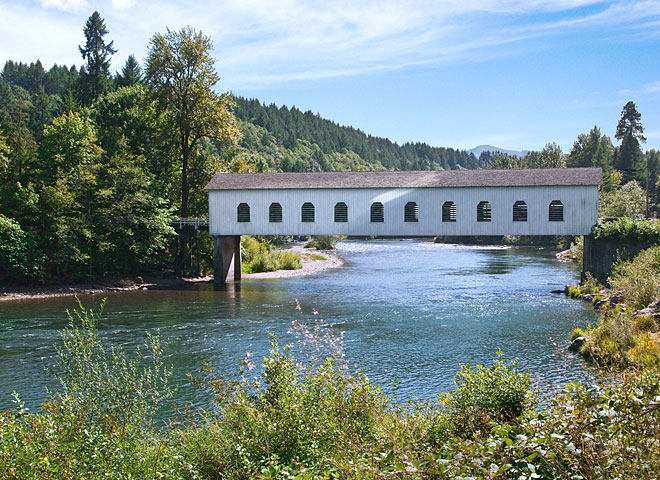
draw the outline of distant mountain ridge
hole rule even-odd
[[[505,154],[512,155],[520,157],[524,157],[528,152],[527,150],[519,151],[510,150],[497,147],[489,145],[480,145],[466,151],[473,154],[478,158],[483,152],[489,151],[493,153],[497,152]]]

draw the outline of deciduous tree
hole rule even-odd
[[[195,159],[195,150],[202,138],[213,138],[224,144],[236,144],[241,137],[232,110],[234,102],[228,94],[217,95],[212,89],[219,80],[211,55],[212,39],[187,26],[179,31],[168,31],[164,34],[157,33],[151,40],[147,61],[145,79],[152,97],[157,101],[160,109],[168,115],[172,129],[178,138],[179,161],[181,165],[181,196],[180,215],[185,218],[189,213],[189,198],[190,194],[189,173],[190,161]],[[179,266],[186,253],[185,244],[181,243],[179,251]]]

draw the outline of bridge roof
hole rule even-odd
[[[346,172],[274,173],[220,173],[215,175],[206,187],[207,190],[281,189],[383,188],[431,188],[454,187],[500,187],[523,186],[593,186],[602,184],[602,172],[600,168],[553,168],[547,169],[498,170],[469,170]]]

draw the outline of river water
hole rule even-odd
[[[394,241],[349,241],[338,244],[338,254],[346,261],[342,267],[313,275],[274,280],[249,280],[220,292],[207,285],[184,291],[143,291],[88,295],[81,299],[86,306],[97,308],[103,298],[108,298],[99,328],[101,338],[109,345],[120,345],[131,352],[145,340],[145,333],[158,331],[167,344],[166,361],[172,367],[177,403],[208,407],[209,394],[192,387],[186,374],[197,374],[205,362],[227,377],[235,377],[247,350],[258,363],[269,348],[269,332],[281,336],[281,343],[295,342],[290,325],[295,319],[308,324],[332,324],[335,332],[344,332],[344,346],[348,363],[363,370],[371,380],[397,400],[434,398],[436,394],[453,388],[452,379],[462,364],[491,363],[499,349],[505,359],[518,358],[521,367],[528,371],[544,390],[575,380],[590,381],[595,374],[581,358],[567,354],[565,346],[573,328],[595,322],[596,315],[587,304],[550,292],[580,279],[576,266],[557,262],[552,253],[529,248],[494,248],[450,246],[410,240]],[[47,370],[55,364],[55,350],[60,330],[67,324],[66,310],[77,306],[73,297],[0,303],[0,410],[12,408],[11,391],[17,391],[32,411],[38,410],[48,387],[57,390],[57,383]],[[302,309],[296,310],[296,299]]]

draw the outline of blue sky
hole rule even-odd
[[[391,0],[230,0],[186,0],[154,1],[126,0],[0,0],[0,60],[41,61],[45,65],[82,63],[77,48],[83,41],[82,28],[88,16],[97,9],[105,20],[118,52],[113,58],[113,69],[120,69],[129,53],[144,60],[152,34],[189,25],[212,37],[221,80],[217,89],[316,112],[324,117],[398,142],[421,141],[434,145],[469,149],[483,143],[510,149],[540,149],[548,142],[557,142],[568,152],[577,136],[598,125],[604,133],[613,136],[622,106],[629,100],[636,101],[648,139],[645,149],[660,147],[660,0],[437,0],[433,1]]]

